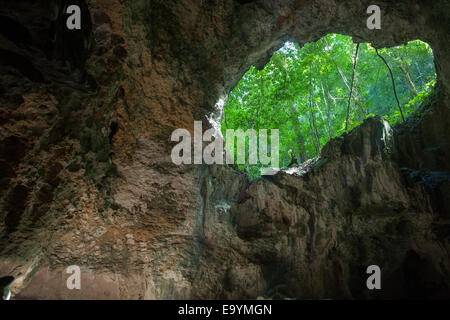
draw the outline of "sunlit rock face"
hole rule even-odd
[[[0,35],[1,126],[0,137],[0,277],[13,276],[12,298],[159,299],[201,298],[338,298],[419,297],[440,298],[449,296],[449,212],[448,193],[449,121],[448,84],[450,79],[448,38],[449,8],[447,1],[381,1],[382,30],[366,29],[366,1],[127,1],[93,0],[83,1],[14,2],[0,8],[0,21],[5,27]],[[433,46],[441,92],[422,117],[392,130],[383,119],[373,117],[347,134],[330,141],[323,149],[320,158],[303,168],[250,182],[247,175],[228,166],[174,165],[170,157],[172,131],[177,128],[193,129],[194,120],[205,120],[218,100],[232,88],[251,65],[263,66],[273,52],[287,40],[304,42],[316,40],[328,32],[344,33],[379,46],[389,46],[420,38]],[[71,33],[65,29],[64,4],[79,3],[83,18],[83,31]],[[366,268],[374,263],[382,268],[382,290],[366,290]],[[82,292],[67,289],[67,266],[80,265]]]

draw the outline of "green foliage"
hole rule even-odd
[[[403,106],[403,112],[406,118],[420,108],[418,107],[431,103],[431,99],[434,91],[434,87],[436,83],[436,79],[433,79],[426,84],[423,88],[416,96]],[[394,124],[401,121],[401,116],[398,110],[386,116],[387,120],[392,124]]]
[[[301,163],[319,155],[321,147],[332,138],[345,132],[345,122],[356,46],[350,37],[337,34],[330,34],[314,43],[307,43],[301,50],[298,44],[288,43],[275,53],[262,71],[251,67],[227,98],[221,130],[226,137],[226,129],[272,129],[279,129],[280,137],[280,166],[287,166],[291,159],[289,149]],[[377,115],[385,116],[392,124],[402,119],[394,96],[390,74],[384,63],[375,53],[375,49],[365,43],[360,45],[350,109],[348,131],[358,125],[367,117]],[[399,100],[406,117],[428,100],[436,79],[431,47],[420,41],[411,41],[406,45],[393,48],[378,50],[391,67]],[[248,171],[251,177],[258,177],[261,165],[246,165],[238,166]]]

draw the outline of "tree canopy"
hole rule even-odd
[[[332,138],[359,125],[365,118],[375,115],[384,116],[392,125],[402,120],[402,114],[406,117],[415,111],[418,107],[430,95],[436,80],[436,76],[432,51],[429,45],[418,40],[412,41],[405,45],[377,50],[367,43],[353,44],[351,37],[337,34],[329,34],[314,43],[307,43],[301,49],[297,43],[286,43],[281,49],[274,53],[270,60],[261,71],[252,66],[229,95],[225,104],[221,129],[224,136],[227,129],[275,129],[279,129],[280,167],[287,166],[291,160],[290,151],[301,162],[319,155],[321,147]],[[253,165],[245,164],[238,167],[248,170],[252,177],[258,177],[261,165]]]

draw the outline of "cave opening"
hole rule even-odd
[[[251,0],[209,1],[73,1],[82,7],[82,30],[66,31],[66,0],[62,1],[12,2],[0,9],[1,36],[0,51],[2,122],[0,142],[1,217],[0,286],[6,299],[325,299],[448,298],[450,281],[449,170],[450,109],[448,104],[449,6],[443,1],[380,1],[382,28],[376,31],[367,27],[367,1],[257,1]],[[227,128],[280,130],[280,175],[249,181],[249,177],[259,177],[261,164],[237,163],[242,172],[205,156],[224,148],[197,149],[204,152],[196,163],[196,124],[204,125],[203,143],[213,140],[205,119],[221,95],[229,95],[216,105],[226,116],[213,124],[219,133]],[[409,120],[429,99],[434,103],[414,125],[392,135],[395,156],[386,160],[377,125],[386,123],[370,116],[379,115],[404,128],[402,115]],[[179,164],[170,158],[171,134],[181,127],[192,140],[185,150],[190,150],[191,162]],[[67,266],[81,265],[83,291],[69,289]],[[329,161],[301,178],[290,172],[318,156]],[[366,285],[372,265],[382,270],[380,292]],[[428,42],[435,51],[420,41],[403,50],[384,49],[416,38]],[[378,51],[363,42],[359,47],[348,37],[335,35],[312,44],[330,31],[352,35],[355,42],[369,41]],[[436,72],[440,88],[436,103],[432,95]],[[293,155],[297,161],[288,170]]]
[[[256,134],[262,129],[279,129],[279,168],[299,166],[319,157],[321,149],[327,142],[360,125],[365,119],[375,116],[383,116],[391,126],[405,121],[409,117],[414,117],[421,112],[423,106],[429,104],[436,91],[436,73],[433,50],[427,43],[417,40],[396,47],[376,49],[369,43],[354,43],[351,37],[339,34],[328,34],[315,42],[308,42],[301,48],[298,43],[287,42],[275,52],[263,68],[259,70],[252,65],[227,97],[219,100],[216,108],[220,111],[215,123],[225,139],[227,129],[244,131],[254,129]],[[249,162],[249,140],[247,136],[246,145],[246,162],[237,164],[239,169],[247,171],[252,179],[259,177],[265,165],[259,162],[255,163]],[[236,148],[236,142],[227,141],[228,148]],[[272,149],[269,141],[268,150]]]

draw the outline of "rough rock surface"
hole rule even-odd
[[[14,276],[13,297],[18,299],[73,298],[149,299],[290,297],[305,298],[449,297],[450,261],[449,155],[449,44],[450,6],[447,1],[378,1],[383,13],[381,30],[366,29],[366,9],[371,1],[301,0],[277,1],[188,0],[178,1],[112,0],[11,1],[0,7],[0,191],[0,276]],[[439,97],[420,118],[393,130],[380,118],[371,119],[348,134],[330,141],[323,149],[320,158],[309,166],[251,182],[245,174],[226,166],[176,166],[170,160],[170,135],[175,128],[192,129],[194,120],[206,120],[217,100],[229,91],[251,65],[263,66],[270,56],[286,39],[303,43],[316,40],[330,32],[349,34],[357,41],[368,41],[381,48],[420,38],[433,46],[440,87]],[[66,4],[80,4],[84,23],[81,32],[65,29]],[[382,267],[382,291],[367,291],[365,268],[373,263]],[[82,290],[67,290],[65,269],[75,263],[82,270]]]

